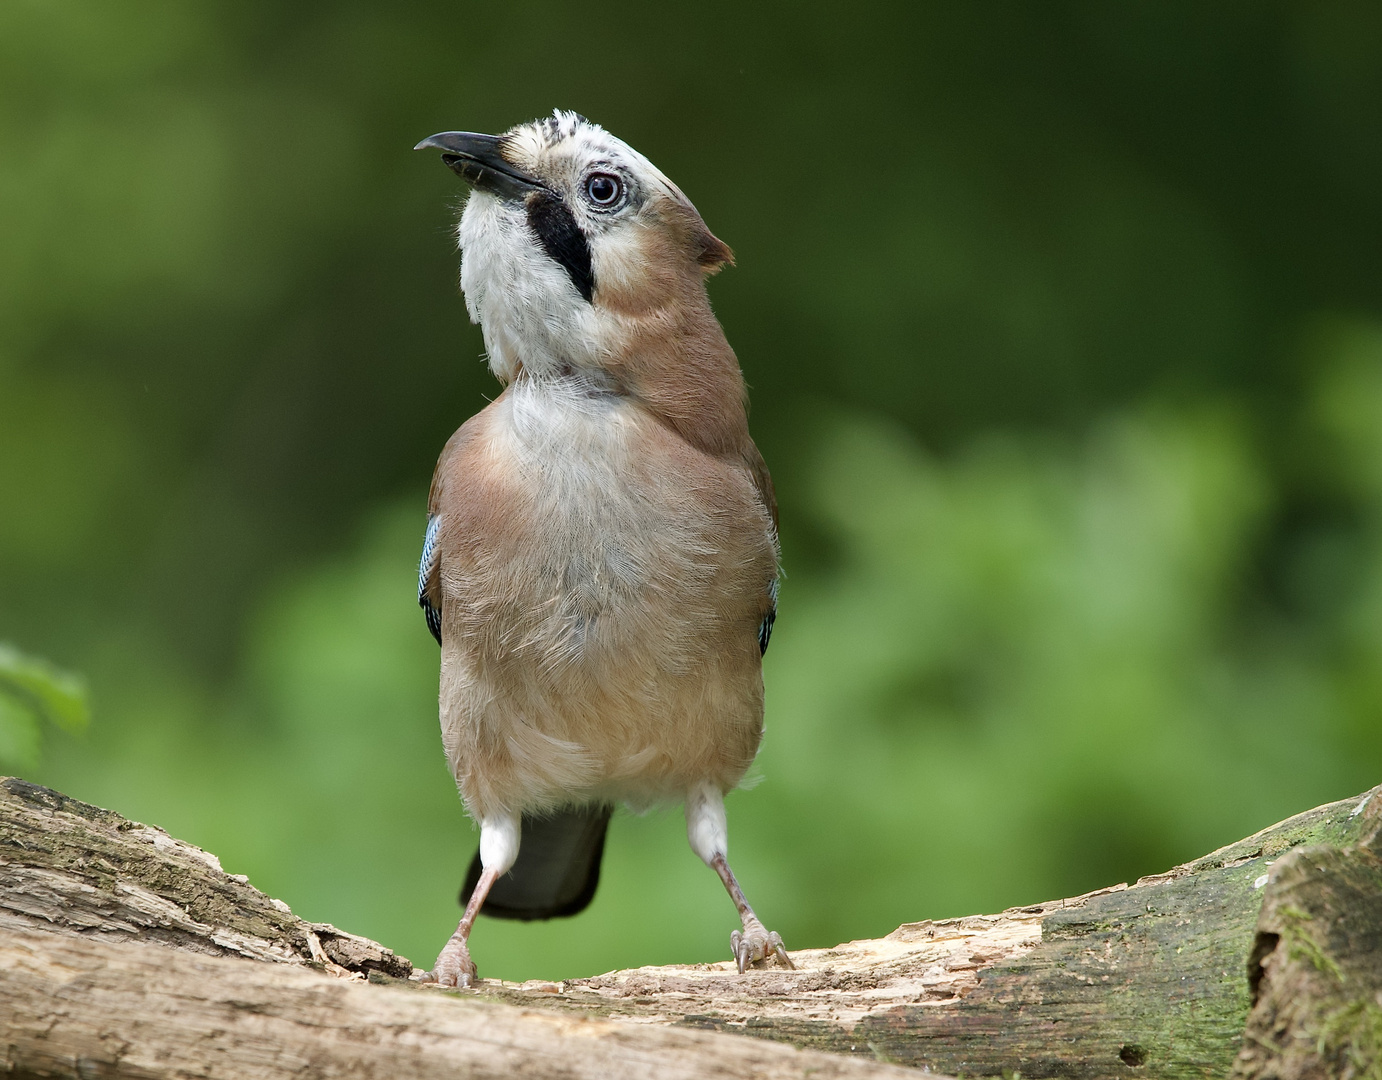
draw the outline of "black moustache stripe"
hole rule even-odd
[[[589,242],[568,207],[558,198],[545,191],[538,191],[528,197],[526,208],[528,222],[547,255],[564,267],[576,289],[587,302],[591,301],[595,284]]]

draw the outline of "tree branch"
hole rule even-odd
[[[1078,897],[985,916],[907,924],[885,938],[793,953],[798,971],[767,967],[739,976],[731,963],[647,968],[558,983],[482,981],[474,992],[446,992],[410,981],[411,964],[377,943],[294,917],[286,906],[222,871],[214,857],[154,829],[12,778],[0,783],[0,1048],[9,1071],[38,1076],[285,1076],[301,1074],[471,1076],[825,1076],[902,1075],[887,1062],[975,1076],[1223,1076],[1274,1076],[1287,1050],[1305,1063],[1316,1045],[1339,1061],[1367,1063],[1377,990],[1367,976],[1382,969],[1382,790],[1312,810],[1170,872]],[[1331,1003],[1315,1011],[1283,1005],[1328,990]],[[1319,884],[1323,864],[1334,874],[1328,895],[1299,891]],[[1256,998],[1247,1044],[1242,1035]]]

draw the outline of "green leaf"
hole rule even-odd
[[[31,766],[37,762],[41,724],[47,722],[70,731],[82,730],[90,720],[85,685],[81,678],[61,670],[42,660],[21,653],[11,646],[0,644],[0,759]]]

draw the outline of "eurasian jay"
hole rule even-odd
[[[733,258],[682,192],[641,154],[577,114],[562,111],[496,136],[450,131],[421,141],[473,188],[460,218],[461,285],[471,319],[482,327],[489,366],[505,390],[449,439],[433,476],[418,598],[441,648],[440,719],[445,752],[467,811],[480,826],[479,848],[463,892],[464,915],[431,974],[440,984],[465,986],[477,977],[467,940],[478,913],[530,920],[578,913],[594,896],[611,808],[684,802],[689,845],[721,878],[743,921],[730,943],[739,970],[771,957],[791,968],[782,940],[754,915],[728,864],[724,795],[742,780],[763,738],[762,656],[773,628],[778,590],[777,510],[769,471],[748,432],[744,377],[708,301],[704,279]]]

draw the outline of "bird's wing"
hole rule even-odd
[[[779,584],[778,578],[774,578],[770,585],[768,590],[770,605],[760,624],[758,631],[758,641],[760,648],[760,656],[766,653],[776,619]]]
[[[749,441],[744,459],[760,499],[770,518],[773,530],[773,538],[776,545],[778,525],[778,511],[774,488],[770,473],[764,460],[756,445]],[[761,655],[766,652],[775,622],[779,587],[779,579],[775,575],[767,589],[767,608],[758,629],[758,640]]]
[[[439,644],[441,644],[441,594],[438,570],[440,549],[437,541],[441,517],[434,512],[429,515],[419,567],[418,586],[418,602],[424,612],[428,628]]]
[[[443,494],[448,482],[448,475],[454,459],[463,453],[466,446],[474,437],[487,410],[483,410],[464,423],[448,441],[440,454],[429,491],[427,527],[419,566],[418,601],[424,612],[429,629],[440,645],[441,641],[443,591],[441,585],[441,534]]]

